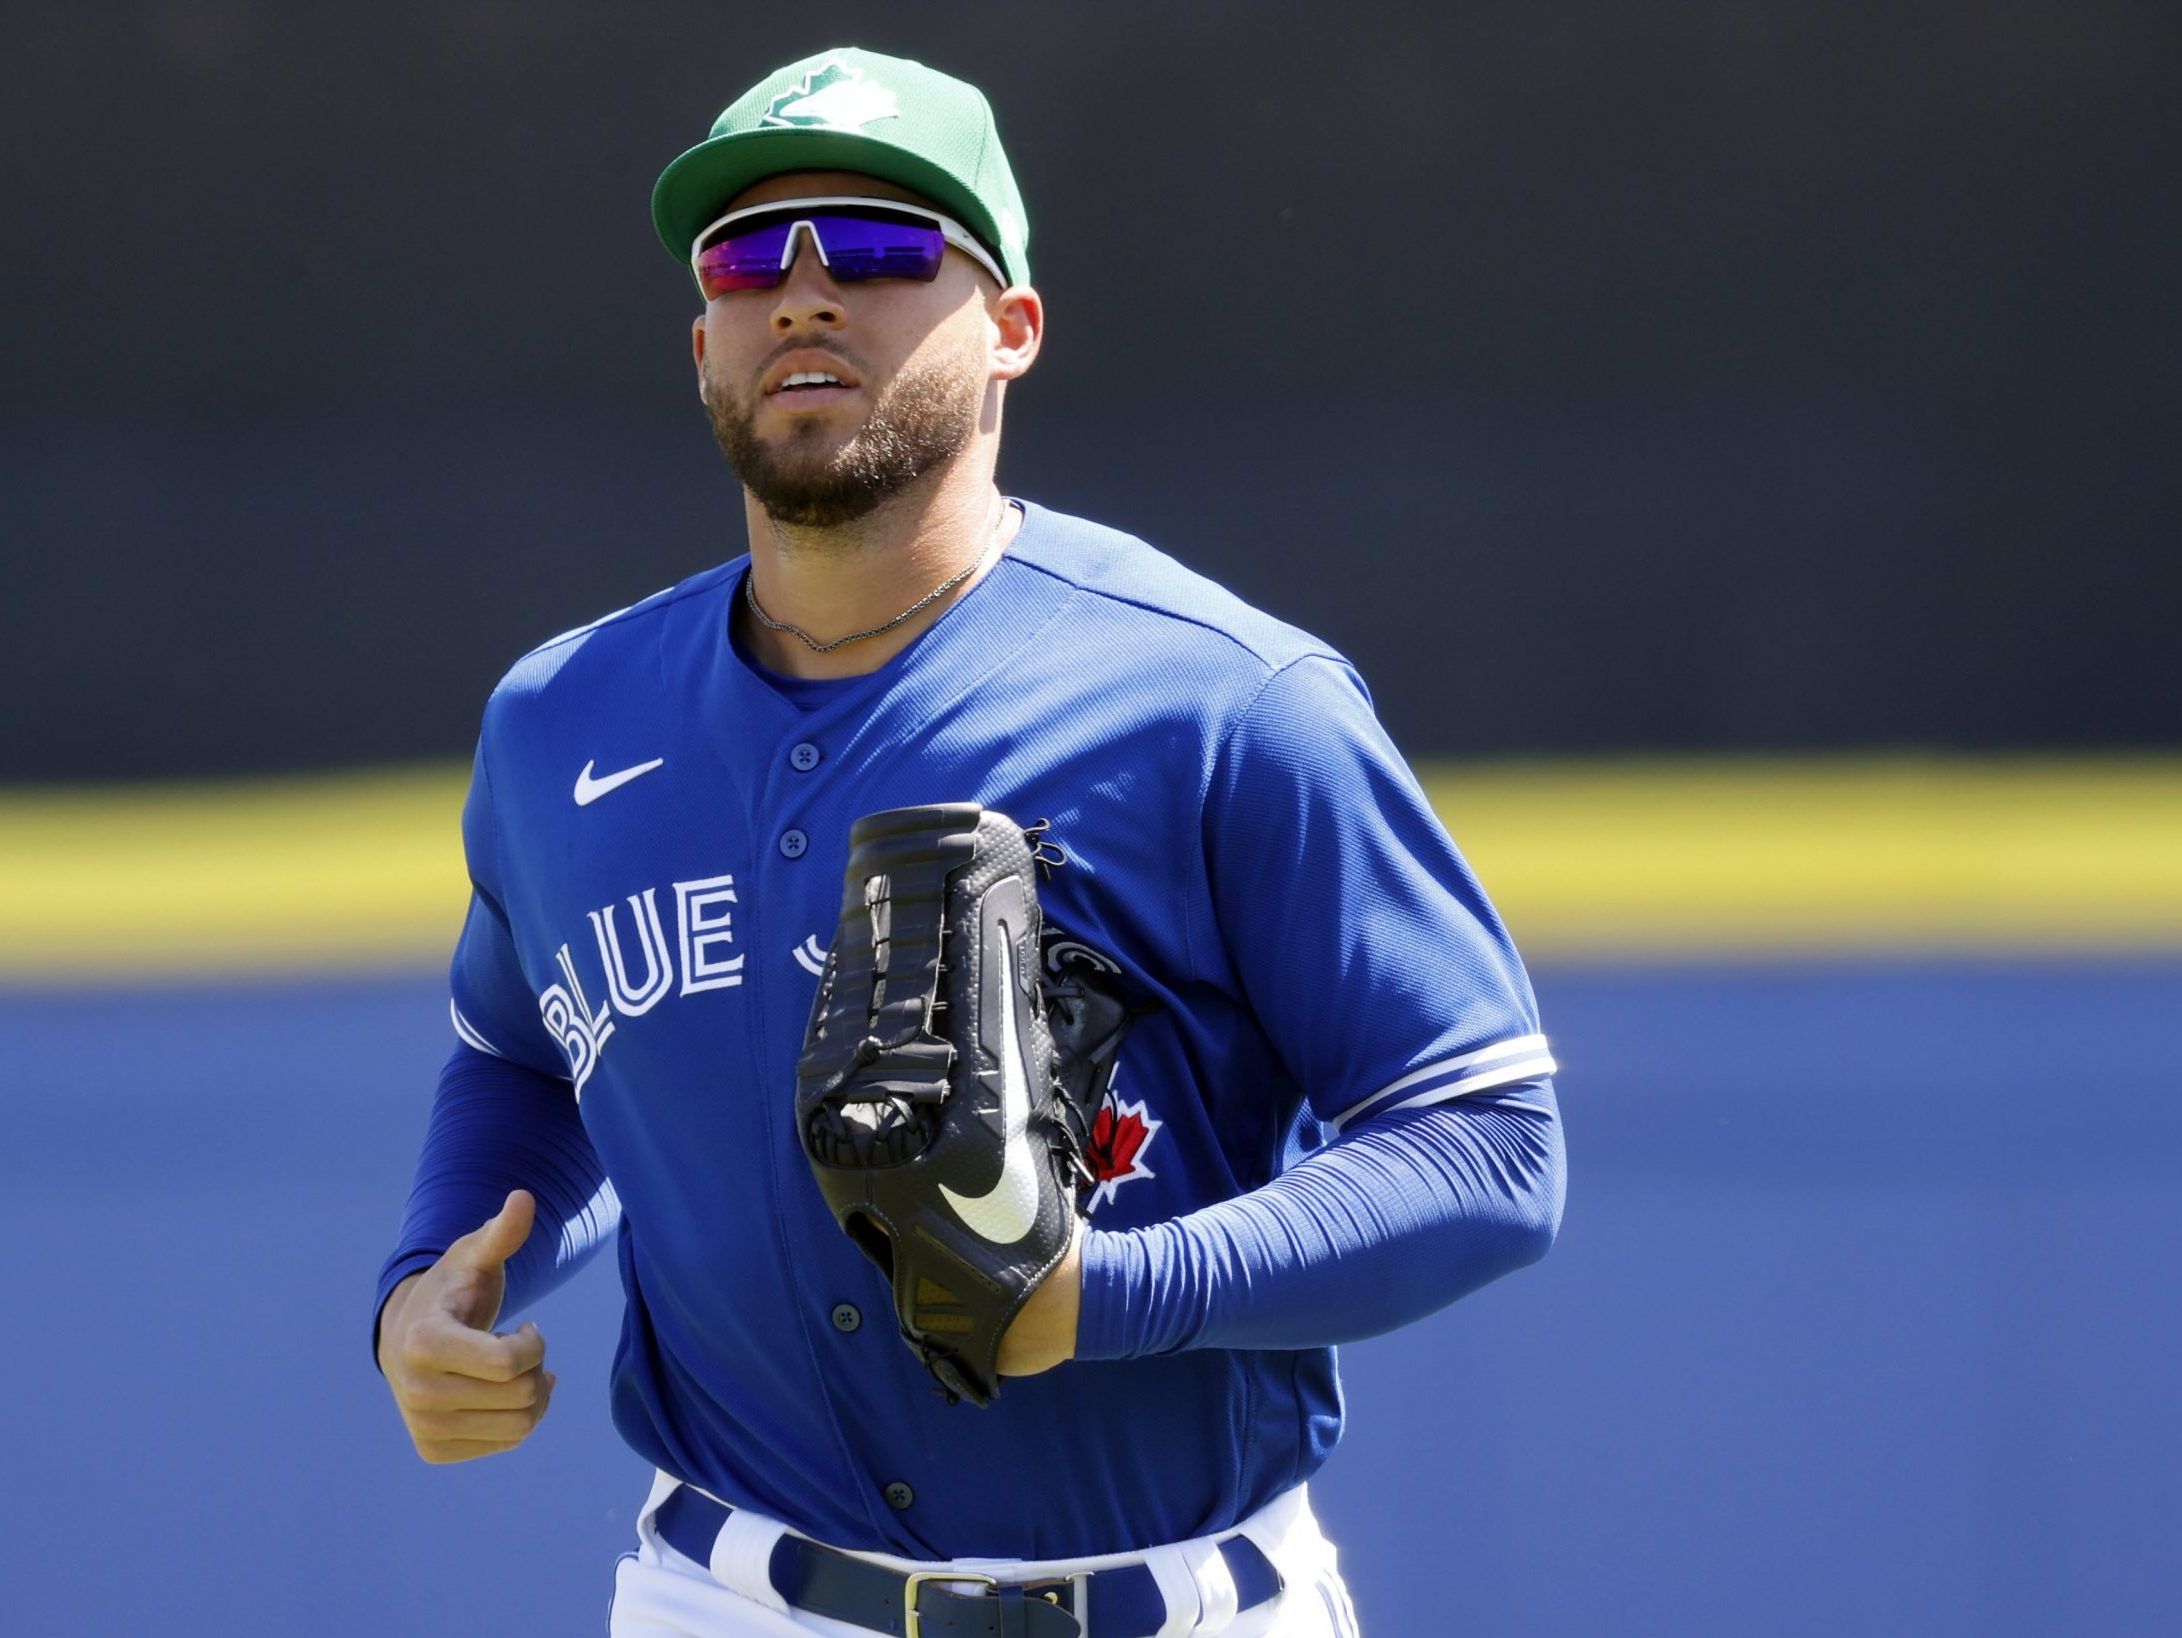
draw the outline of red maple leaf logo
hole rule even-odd
[[[1151,1117],[1144,1102],[1125,1103],[1110,1088],[1092,1123],[1084,1157],[1097,1183],[1086,1205],[1087,1213],[1109,1198],[1124,1182],[1155,1175],[1143,1161],[1143,1153],[1164,1123]]]

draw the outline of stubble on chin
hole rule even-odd
[[[855,522],[967,448],[978,427],[987,382],[981,359],[962,353],[899,374],[879,395],[865,424],[845,439],[815,418],[797,421],[787,435],[768,441],[755,432],[757,398],[746,401],[707,377],[703,400],[714,438],[733,471],[773,520],[796,526],[822,528]]]

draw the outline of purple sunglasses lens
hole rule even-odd
[[[936,276],[945,249],[942,230],[915,221],[832,214],[815,219],[831,272],[838,278],[901,277],[928,281]]]
[[[773,288],[782,280],[781,258],[788,234],[798,221],[809,220],[815,228],[831,274],[838,281],[893,277],[930,281],[937,276],[946,244],[941,230],[914,220],[822,211],[756,223],[733,231],[705,247],[697,257],[697,274],[707,300],[727,291]]]
[[[743,229],[721,236],[698,253],[696,267],[702,290],[708,300],[725,291],[766,288],[778,283],[781,275],[780,260],[789,224],[783,221]]]

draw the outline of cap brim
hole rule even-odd
[[[871,135],[839,130],[780,127],[736,132],[706,140],[673,160],[659,176],[652,195],[652,217],[659,239],[677,261],[686,264],[696,235],[725,212],[728,202],[757,181],[782,172],[802,170],[843,170],[879,177],[918,192],[969,228],[1005,268],[1009,263],[996,224],[974,194],[956,178],[928,160]]]

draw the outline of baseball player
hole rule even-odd
[[[1353,1635],[1354,1613],[1305,1491],[1342,1428],[1334,1346],[1407,1323],[1544,1254],[1562,1211],[1562,1151],[1547,1044],[1511,941],[1341,656],[1123,532],[1002,493],[993,481],[1007,388],[1037,360],[1044,329],[1023,204],[982,94],[917,62],[838,48],[767,75],[657,180],[654,223],[703,296],[692,339],[699,395],[743,493],[749,552],[541,646],[514,664],[487,703],[462,827],[473,894],[451,968],[453,1032],[399,1241],[380,1278],[374,1352],[420,1455],[444,1463],[514,1449],[544,1415],[554,1385],[537,1327],[504,1325],[611,1241],[627,1300],[611,1391],[616,1428],[658,1471],[613,1589],[613,1635]]]

